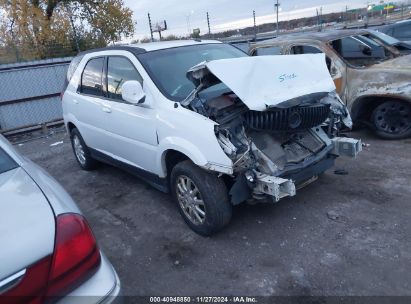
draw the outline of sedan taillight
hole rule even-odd
[[[67,294],[89,278],[97,269],[100,264],[101,260],[100,252],[95,239],[91,230],[85,219],[81,215],[75,214],[64,214],[57,217],[56,224],[56,236],[54,254],[27,268],[26,273],[18,285],[0,296],[0,300],[5,299],[11,303],[42,303],[45,297],[61,297]]]

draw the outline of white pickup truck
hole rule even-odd
[[[118,166],[145,179],[158,189],[172,194],[186,223],[196,232],[202,235],[210,235],[222,229],[231,219],[232,206],[251,201],[277,202],[283,197],[296,195],[296,189],[308,184],[334,164],[335,158],[341,155],[355,157],[361,150],[361,141],[339,136],[340,127],[351,127],[351,117],[336,93],[333,81],[329,75],[323,54],[315,55],[250,57],[235,47],[214,41],[174,41],[111,47],[82,53],[71,62],[62,98],[65,124],[70,134],[76,158],[82,168],[88,170],[93,168],[97,160]]]

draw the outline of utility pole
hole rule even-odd
[[[256,41],[257,34],[256,21],[256,17],[255,10],[253,10],[253,14],[254,26],[254,37]]]
[[[345,17],[346,21],[345,19],[346,22],[346,26],[348,22],[348,6],[346,6],[346,14],[345,12],[346,19]]]
[[[401,20],[405,19],[404,18],[404,3],[402,3],[401,6]]]
[[[323,24],[322,15],[323,9],[321,5],[320,10],[320,20],[319,18],[320,24],[320,31],[322,31]]]
[[[389,5],[391,4],[387,4],[386,9],[387,13],[386,14],[386,19],[390,18],[389,17]]]
[[[365,23],[364,27],[367,28],[368,28],[369,18],[369,11],[368,9],[369,5],[369,1],[367,1],[366,6],[366,12],[365,19]]]
[[[191,26],[190,19],[190,15],[186,15],[187,31],[189,37],[191,34]]]
[[[211,36],[211,32],[210,23],[209,13],[207,11],[207,20],[208,28],[208,32],[209,38]]]
[[[279,35],[279,9],[280,3],[279,5],[279,0],[276,0],[275,9],[276,7],[276,26],[277,38]]]
[[[154,42],[154,38],[153,33],[152,26],[150,13],[148,13],[148,19],[150,31],[151,39],[152,42]]]

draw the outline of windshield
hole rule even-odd
[[[0,174],[10,170],[14,169],[18,167],[17,165],[11,158],[4,150],[0,148]]]
[[[249,56],[233,46],[226,44],[201,44],[197,45],[160,50],[146,53],[137,56],[161,92],[168,98],[174,101],[182,101],[194,90],[195,86],[186,76],[187,71],[192,67],[202,62],[221,59],[244,57]]]

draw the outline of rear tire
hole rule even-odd
[[[406,138],[411,136],[411,104],[405,102],[392,100],[383,103],[376,107],[372,114],[371,120],[378,136],[384,139],[389,139],[393,140]]]
[[[97,163],[97,161],[91,157],[90,151],[77,128],[75,128],[71,130],[70,135],[71,142],[74,154],[76,159],[78,163],[82,169],[88,171],[92,170],[96,167]]]
[[[209,236],[214,234],[221,230],[230,222],[232,214],[232,207],[229,201],[228,192],[224,183],[217,175],[206,171],[193,164],[191,161],[183,161],[176,165],[172,171],[170,181],[170,186],[173,197],[186,224],[194,231],[200,235],[205,236]]]

